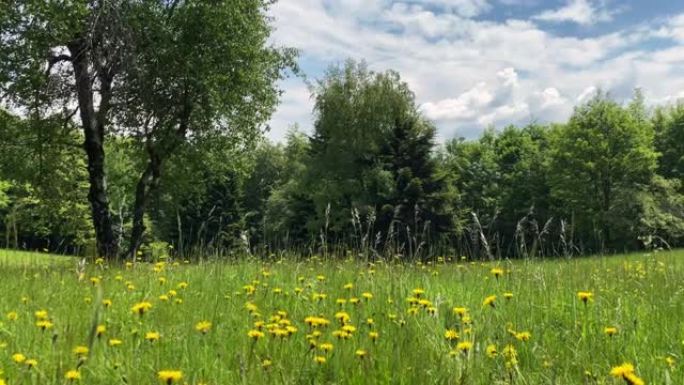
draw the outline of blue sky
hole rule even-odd
[[[321,76],[327,66],[350,58],[366,60],[373,71],[397,70],[414,91],[422,113],[437,124],[440,140],[461,136],[474,139],[488,126],[564,121],[575,107],[599,88],[608,91],[618,100],[628,100],[634,88],[641,87],[650,105],[674,103],[684,96],[684,1],[662,0],[402,0],[281,0],[271,9],[275,29],[273,42],[300,49],[299,63],[306,78],[315,79]],[[306,132],[312,129],[312,102],[304,78],[291,78],[281,83],[285,92],[280,105],[270,124],[269,138],[282,140],[289,127],[296,123]]]

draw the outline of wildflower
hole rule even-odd
[[[35,359],[27,359],[24,363],[28,369],[31,369],[37,367],[38,363],[39,362]]]
[[[646,383],[635,374],[633,365],[624,362],[621,366],[613,367],[610,373],[613,377],[620,378],[624,379],[628,385],[643,385]]]
[[[73,349],[73,353],[77,356],[81,358],[85,357],[89,352],[89,348],[85,346],[78,346]]]
[[[186,289],[189,285],[187,282],[183,281],[184,282],[180,282],[177,286],[177,288],[182,290]]]
[[[367,318],[366,320],[366,324],[369,326],[373,326],[374,324],[375,323],[373,318]]]
[[[458,332],[456,330],[452,329],[448,329],[447,331],[446,329],[444,336],[447,341],[451,341],[455,340],[459,338]]]
[[[373,341],[375,342],[376,341],[379,339],[379,333],[377,332],[372,331],[370,332],[369,333],[369,338]]]
[[[416,297],[420,297],[425,294],[425,290],[421,288],[416,288],[412,290],[412,294]]]
[[[96,328],[96,336],[99,337],[103,336],[105,334],[106,330],[106,326],[104,325],[98,325]]]
[[[513,298],[513,293],[507,292],[506,291],[503,295],[505,299],[509,300]]]
[[[168,295],[164,294],[163,294],[159,296],[158,299],[163,302],[167,302],[169,299]]]
[[[208,321],[199,321],[195,326],[195,330],[203,334],[204,334],[208,333],[212,326],[212,323]]]
[[[26,360],[26,356],[20,353],[16,353],[12,355],[12,359],[15,363],[20,364],[25,362]]]
[[[373,298],[373,294],[369,292],[364,292],[363,294],[362,292],[362,297],[367,300],[369,300]]]
[[[499,268],[492,268],[490,272],[492,272],[490,273],[496,277],[494,278],[498,278],[497,279],[504,274],[504,273],[503,269]]]
[[[355,351],[355,355],[360,358],[362,359],[367,356],[367,351],[362,349],[359,349]]]
[[[463,317],[467,312],[467,308],[463,307],[454,307],[453,309],[453,313],[458,316],[461,317]]]
[[[315,278],[320,282],[321,282],[325,280],[326,278],[326,277],[322,275],[319,275]]]
[[[437,312],[437,308],[433,306],[426,308],[427,313],[431,315],[435,315]]]
[[[36,319],[39,320],[46,320],[49,318],[48,313],[46,310],[39,310],[34,313]]]
[[[248,336],[248,337],[253,339],[256,340],[257,340],[264,337],[265,335],[264,333],[258,330],[251,330],[247,332]]]
[[[158,372],[158,379],[166,384],[171,384],[175,382],[180,381],[183,377],[183,375],[181,371],[177,370],[163,370]]]
[[[326,357],[322,356],[315,356],[314,358],[314,362],[318,364],[325,364],[327,360]]]
[[[493,344],[491,344],[487,346],[485,350],[486,354],[489,358],[495,358],[498,354],[496,346]]]
[[[114,347],[116,347],[122,345],[123,341],[118,339],[110,339],[108,342],[109,346]]]
[[[411,308],[407,309],[407,314],[412,315],[417,315],[419,311],[419,308],[417,307],[409,307]]]
[[[43,331],[48,330],[46,329],[51,329],[54,325],[51,321],[45,320],[41,320],[36,322],[36,326],[42,330]]]
[[[353,283],[348,283],[343,286],[343,288],[346,290],[352,290],[354,286]]]
[[[112,300],[110,299],[105,299],[102,301],[102,305],[106,308],[108,308],[112,306]]]
[[[531,333],[529,332],[520,332],[515,334],[515,338],[519,340],[524,342],[527,341],[531,338]]]
[[[152,308],[152,304],[149,302],[142,302],[135,304],[131,309],[132,312],[142,316],[148,311]]]
[[[604,333],[610,337],[618,333],[618,329],[615,327],[605,327],[604,329]]]
[[[333,349],[333,344],[331,343],[322,343],[318,345],[319,349],[320,349],[327,353],[327,352],[331,352]]]
[[[245,307],[248,311],[249,313],[253,313],[258,311],[258,307],[254,303],[248,302],[245,305]]]
[[[360,303],[360,299],[355,297],[350,297],[352,298],[349,298],[348,302],[354,305],[356,305]]]
[[[341,298],[336,300],[336,304],[341,305],[339,306],[343,306],[348,302],[346,301],[348,300],[344,299]]]
[[[66,379],[71,382],[82,379],[81,378],[81,375],[79,371],[77,370],[70,370],[65,373],[65,379]]]
[[[145,335],[145,340],[152,342],[154,342],[160,339],[161,335],[157,332],[151,331],[152,332],[147,332]]]
[[[676,362],[674,358],[670,356],[666,357],[664,359],[669,368],[674,368]]]
[[[578,298],[586,305],[588,302],[593,300],[593,294],[592,292],[584,291],[579,291],[577,294]]]
[[[164,277],[160,277],[159,276],[158,281],[160,285],[164,285],[167,281],[168,280]]]
[[[272,361],[268,359],[264,359],[261,364],[262,368],[266,369],[272,366]]]
[[[471,351],[472,346],[473,346],[472,342],[466,341],[462,341],[464,342],[460,342],[456,345],[456,349],[460,351],[465,354],[467,354],[470,349]]]
[[[8,312],[6,316],[9,321],[16,321],[18,318],[18,313],[14,311]]]
[[[98,277],[91,277],[90,280],[91,284],[94,286],[98,285],[100,282],[100,278]]]
[[[348,313],[344,312],[338,312],[335,314],[335,318],[342,323],[346,323],[350,321],[350,317]]]
[[[495,307],[495,305],[496,295],[492,295],[487,297],[486,297],[484,301],[483,302],[483,306],[488,306]]]

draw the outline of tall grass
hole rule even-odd
[[[160,369],[182,370],[184,379],[177,383],[198,384],[619,384],[625,381],[609,377],[610,369],[627,361],[635,365],[636,374],[650,384],[683,384],[684,328],[684,252],[672,252],[548,261],[482,262],[443,259],[429,263],[366,262],[335,258],[315,258],[307,261],[242,259],[231,262],[206,261],[193,264],[170,261],[161,264],[139,263],[129,267],[90,263],[81,270],[75,259],[49,264],[43,255],[0,252],[0,376],[10,384],[64,384],[66,371],[78,369],[83,384],[155,384]],[[332,335],[341,326],[334,316],[341,311],[347,312],[355,329],[350,339],[340,340]],[[314,330],[303,321],[309,316],[323,317],[331,322],[316,339],[307,338]],[[280,328],[289,323],[298,330],[288,337],[271,337],[267,324],[276,322],[280,310]],[[53,327],[42,332],[36,325],[35,311],[46,310]],[[417,298],[428,300],[414,310],[407,300],[418,287],[426,292]],[[11,359],[16,352],[39,362],[33,369]],[[142,316],[132,313],[132,306],[148,300],[153,307]],[[262,319],[265,337],[255,340],[246,334],[257,327]],[[89,356],[83,361],[72,352],[75,346],[89,346]],[[211,321],[211,329],[205,334],[194,329],[199,321]],[[517,363],[502,354],[507,344],[515,347]],[[470,322],[453,313],[453,307],[467,307]],[[593,300],[584,304],[577,296],[578,291],[592,291]],[[455,329],[461,338],[449,342],[445,337],[446,329]],[[160,332],[161,338],[153,343],[144,339],[146,332]],[[457,342],[473,342],[467,354],[457,350]],[[498,356],[490,359],[485,352],[487,345],[496,345]],[[530,332],[529,341],[517,340],[513,332]],[[496,294],[495,306],[483,306],[483,299]],[[618,333],[611,338],[603,332],[606,327],[617,327]],[[333,343],[333,350],[327,353],[319,348],[323,342]],[[505,272],[497,279],[490,270],[496,266]],[[97,325],[105,325],[106,332],[97,338]],[[115,348],[107,342],[113,338],[124,342]],[[371,330],[380,334],[375,343],[368,337]],[[326,363],[315,363],[315,356],[325,357]],[[258,310],[249,312],[245,304],[254,304]],[[103,307],[102,300],[111,300],[111,307]],[[359,349],[367,353],[362,359],[356,354]],[[358,305],[348,301],[358,297]]]

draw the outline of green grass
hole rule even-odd
[[[463,262],[410,265],[377,263],[373,266],[352,261],[202,263],[195,265],[169,263],[157,273],[153,264],[139,264],[130,268],[92,264],[79,279],[75,259],[0,250],[0,376],[9,384],[64,384],[66,371],[79,368],[82,384],[155,384],[160,369],[182,370],[184,384],[202,384],[623,384],[627,382],[609,376],[611,368],[627,361],[635,365],[636,374],[650,384],[684,384],[682,365],[684,348],[684,252],[543,261],[522,261],[488,264]],[[265,337],[255,341],[246,336],[258,320],[268,321],[279,310],[287,313],[286,319],[299,330],[289,337]],[[308,316],[321,316],[331,321],[317,341],[335,345],[329,354],[311,346],[306,337],[313,331],[303,321]],[[433,316],[423,307],[411,316],[407,300],[415,288],[422,288],[437,312]],[[347,311],[356,330],[349,340],[339,340],[331,334],[340,327],[334,314]],[[457,329],[461,340],[474,343],[468,354],[449,355],[458,341],[449,342],[443,337],[446,329]],[[35,311],[46,310],[54,327],[43,332],[36,326]],[[142,300],[152,302],[152,308],[142,317],[132,313],[131,307]],[[16,352],[39,361],[33,370],[11,359]],[[78,345],[90,346],[89,358],[81,362],[72,351]],[[466,306],[471,323],[464,323],[451,309]],[[592,291],[594,300],[585,305],[577,298],[577,291]],[[517,365],[502,354],[507,344],[516,349]],[[205,320],[213,323],[206,335],[195,330],[196,323]],[[510,330],[531,332],[529,341],[517,341]],[[489,359],[484,350],[489,344],[495,344],[500,355]],[[106,325],[106,333],[100,338],[92,336],[95,325]],[[148,331],[160,332],[161,338],[155,342],[144,341]],[[497,280],[490,272],[493,266],[505,269],[505,275]],[[337,299],[360,298],[360,304],[337,304]],[[483,306],[484,297],[496,295],[495,307]],[[259,318],[244,308],[247,301],[258,307]],[[605,327],[614,326],[620,331],[611,338],[603,333]],[[124,341],[120,347],[108,347],[110,337]],[[370,330],[380,333],[375,344],[368,336]],[[324,365],[313,362],[316,355],[327,357]],[[328,294],[324,300],[311,300],[314,293]],[[245,292],[245,285],[253,285],[257,291],[250,295]],[[368,352],[364,359],[354,355],[359,348]],[[103,298],[113,301],[110,309],[101,306]],[[6,318],[9,312],[16,312],[19,318],[13,321]],[[672,368],[665,360],[666,356],[676,360]],[[373,299],[362,299],[363,292],[372,293]],[[509,301],[502,295],[508,291],[514,295]],[[177,286],[183,281],[189,283],[185,290]],[[368,318],[374,319],[374,326],[365,325]],[[90,277],[98,277],[101,282],[93,284]],[[264,359],[273,364],[262,369]],[[159,298],[168,294],[168,302]]]

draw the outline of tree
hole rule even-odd
[[[149,199],[158,186],[163,164],[185,140],[210,132],[226,132],[242,138],[254,138],[258,129],[268,118],[277,100],[278,92],[276,82],[290,64],[293,52],[268,46],[270,28],[267,13],[271,1],[259,0],[204,2],[158,1],[122,1],[47,2],[32,0],[13,0],[3,8],[0,21],[3,33],[0,54],[4,59],[0,69],[2,96],[9,96],[17,105],[45,109],[58,107],[64,110],[63,118],[68,121],[76,111],[68,111],[69,106],[77,104],[88,162],[90,191],[89,196],[100,255],[110,257],[117,255],[119,246],[115,234],[108,196],[105,169],[105,139],[113,129],[139,140],[147,158],[147,163],[137,184],[128,254],[135,254],[145,229],[142,219]]]
[[[586,245],[591,251],[606,247],[610,249],[624,248],[627,242],[635,242],[635,225],[638,221],[634,201],[636,194],[648,186],[656,170],[657,154],[653,148],[653,132],[652,127],[603,94],[599,92],[594,98],[577,108],[566,126],[555,133],[552,146],[552,163],[550,173],[552,197],[557,200],[556,210],[567,218],[571,218],[580,238],[586,241]]]
[[[671,178],[684,180],[684,102],[670,106],[657,108],[653,117],[653,123],[656,135],[655,142],[656,150],[662,154],[658,163],[658,168],[659,174],[667,178]]]

